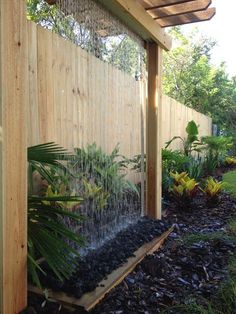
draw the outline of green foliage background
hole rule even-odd
[[[212,38],[202,36],[196,28],[189,36],[184,35],[180,27],[174,27],[169,32],[173,39],[173,46],[172,50],[164,55],[164,72],[163,85],[164,93],[182,103],[202,113],[212,117],[213,123],[217,124],[223,134],[228,136],[230,135],[235,137],[236,133],[236,77],[229,78],[224,62],[219,66],[212,65],[212,57],[211,55],[216,43]]]

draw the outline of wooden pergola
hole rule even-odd
[[[1,162],[0,191],[1,198],[0,211],[0,228],[1,232],[0,241],[0,314],[16,314],[26,306],[27,300],[27,131],[27,113],[30,106],[28,86],[29,80],[29,60],[32,56],[28,46],[28,37],[25,0],[0,0],[1,28],[1,82],[0,131],[1,141],[0,158]],[[165,32],[164,27],[208,20],[212,18],[215,13],[215,9],[209,7],[212,1],[208,0],[98,0],[145,40],[148,54],[148,95],[147,120],[147,214],[152,218],[161,218],[161,166],[160,125],[161,117],[160,112],[161,96],[162,50],[171,50],[171,39]]]

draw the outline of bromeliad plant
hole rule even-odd
[[[191,208],[192,202],[198,191],[198,187],[199,183],[197,183],[195,179],[189,177],[187,173],[185,172],[180,173],[176,172],[175,173],[171,172],[170,175],[173,178],[174,182],[173,186],[169,190],[172,195],[181,209],[187,209]]]
[[[202,192],[206,195],[206,202],[208,206],[209,207],[213,207],[218,204],[219,204],[220,200],[220,194],[222,191],[224,185],[223,182],[215,180],[213,177],[208,177],[205,183],[205,187],[202,189],[201,187]]]
[[[58,172],[65,169],[65,161],[73,158],[64,149],[53,143],[48,143],[28,148],[28,163],[29,181],[30,185],[28,199],[28,271],[33,283],[41,287],[40,277],[40,273],[46,275],[45,270],[41,263],[43,261],[59,280],[63,281],[65,278],[69,278],[75,269],[78,262],[78,252],[73,248],[73,244],[82,245],[84,244],[83,238],[78,234],[76,234],[67,227],[62,219],[68,218],[75,221],[80,222],[83,218],[67,209],[70,202],[80,204],[83,198],[77,196],[63,195],[58,192],[58,187],[54,183],[54,178],[51,174],[50,168],[58,169]],[[42,178],[47,181],[49,185],[46,192],[43,196],[37,196],[32,194],[32,183],[35,172],[39,173]]]
[[[236,157],[231,157],[229,156],[225,158],[225,163],[228,165],[236,165]]]

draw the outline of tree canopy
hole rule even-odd
[[[224,62],[219,66],[212,65],[211,58],[211,54],[216,42],[210,38],[201,36],[196,29],[188,37],[182,34],[180,28],[176,27],[171,29],[170,33],[174,41],[174,46],[172,50],[164,55],[164,76],[163,83],[164,93],[186,105],[212,117],[214,123],[218,125],[223,133],[227,135],[236,135],[236,77],[230,78],[227,73]]]

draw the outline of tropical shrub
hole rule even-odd
[[[213,171],[211,164],[212,165],[220,166],[220,164],[224,163],[226,157],[229,149],[233,146],[232,137],[216,136],[206,136],[202,138],[202,143],[206,152],[206,160],[205,167],[207,172],[211,174]]]
[[[206,180],[204,189],[201,189],[204,193],[206,195],[207,205],[212,207],[218,204],[220,200],[220,194],[222,191],[223,186],[223,182],[215,180],[214,178],[210,177]]]
[[[169,190],[171,194],[177,202],[180,208],[185,209],[187,209],[191,207],[193,200],[196,195],[198,191],[198,184],[195,179],[189,177],[187,173],[185,172],[180,173],[176,172],[175,173],[171,172],[170,174],[174,181],[173,185],[172,186]]]
[[[28,269],[29,275],[34,284],[41,286],[39,273],[46,275],[45,269],[41,264],[42,260],[47,266],[56,276],[60,280],[70,277],[74,270],[78,262],[78,252],[73,247],[73,242],[80,246],[84,244],[83,238],[78,234],[76,234],[65,225],[63,221],[66,218],[79,222],[82,220],[82,217],[70,211],[67,207],[69,203],[80,204],[83,198],[76,196],[66,196],[58,192],[58,186],[54,185],[54,179],[50,172],[50,168],[61,170],[65,170],[64,161],[73,158],[64,149],[53,143],[48,143],[28,148],[28,164],[29,182],[28,209]],[[47,190],[43,196],[39,196],[31,194],[32,188],[33,175],[37,171],[43,179],[47,181],[48,185]]]
[[[186,169],[188,163],[189,163],[190,158],[179,151],[174,151],[167,149],[162,149],[162,187],[164,192],[169,190],[170,185],[173,183],[173,179],[170,175],[170,172],[175,172],[173,171],[182,172]]]
[[[97,209],[102,209],[108,204],[114,206],[116,202],[120,200],[125,193],[135,193],[139,195],[139,192],[136,186],[131,182],[125,179],[129,161],[119,154],[119,146],[115,147],[111,154],[106,153],[94,143],[86,147],[86,149],[80,148],[75,148],[75,158],[70,163],[70,171],[74,174],[76,181],[76,185],[79,195],[82,195],[85,201],[92,201],[94,205]]]
[[[189,176],[197,181],[199,181],[202,176],[203,176],[204,172],[204,163],[203,158],[199,157],[192,157],[188,159],[190,160],[189,161],[186,165],[185,171],[189,173],[188,174]]]
[[[212,175],[217,167],[218,166],[218,162],[217,158],[212,158],[211,154],[207,154],[204,159],[203,164],[204,173],[207,175]]]
[[[186,156],[190,156],[192,152],[200,152],[201,150],[201,143],[198,137],[198,127],[194,121],[193,120],[189,122],[188,123],[186,127],[187,138],[185,139],[179,136],[174,136],[170,141],[166,142],[166,144],[165,148],[168,148],[169,146],[174,140],[179,139],[183,142],[184,153]]]
[[[143,154],[140,154],[136,155],[128,161],[131,166],[131,170],[133,170],[139,173],[142,172],[142,161],[143,163],[143,168],[145,173],[146,169],[146,154],[142,155]]]

